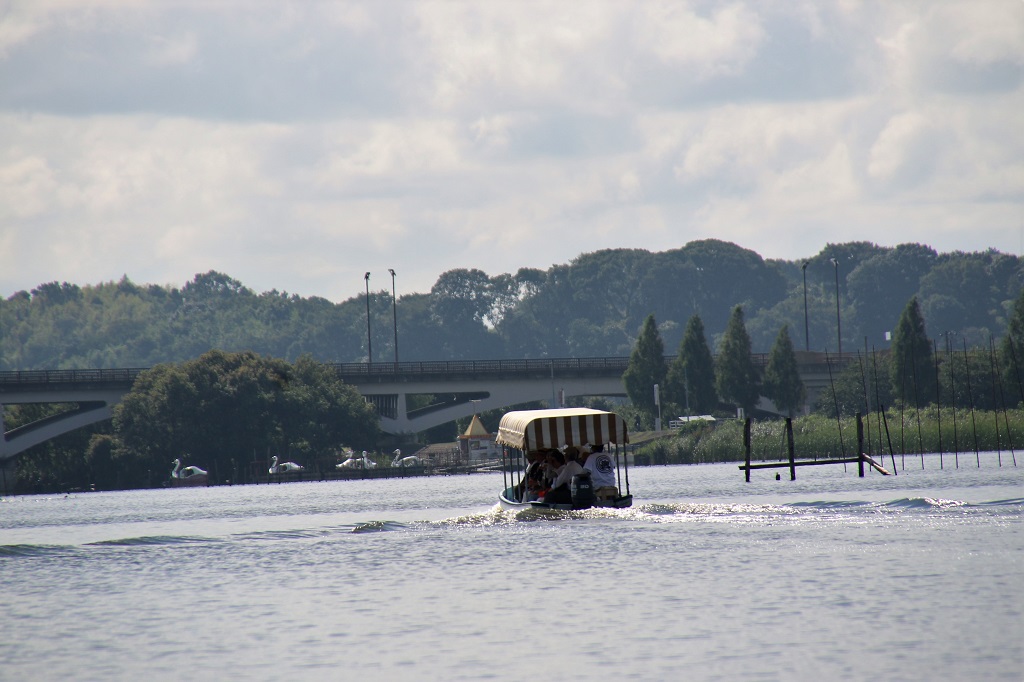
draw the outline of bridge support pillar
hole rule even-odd
[[[11,458],[0,460],[0,496],[8,496],[12,494],[16,487],[17,481],[17,472],[16,459]]]
[[[402,420],[406,419],[408,414],[407,405],[407,394],[400,391],[397,396],[396,418]]]

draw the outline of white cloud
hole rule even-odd
[[[194,60],[198,53],[198,39],[194,33],[190,32],[172,37],[154,36],[149,39],[152,45],[150,53],[149,61],[155,65],[160,66],[186,64]]]
[[[893,181],[902,173],[916,176],[913,181],[921,180],[920,176],[928,173],[938,152],[935,145],[940,144],[929,121],[922,113],[915,111],[894,116],[887,124],[872,147],[868,169],[869,175],[876,180]]]
[[[707,16],[699,14],[692,6],[682,3],[661,2],[648,4],[645,11],[639,14],[637,44],[642,49],[649,49],[661,59],[693,72],[698,79],[737,73],[755,57],[765,38],[759,18],[754,10],[739,3],[730,3]]]
[[[88,283],[121,277],[180,285],[196,273],[218,268],[252,287],[344,299],[361,291],[363,272],[396,268],[401,291],[426,291],[445,269],[475,266],[494,274],[567,262],[580,253],[614,246],[665,250],[705,236],[731,240],[771,257],[797,259],[814,253],[831,240],[922,241],[941,249],[1019,249],[1024,181],[1024,2],[875,3],[806,1],[637,3],[616,2],[138,3],[110,2],[20,3],[0,19],[0,223],[0,295],[55,279]]]

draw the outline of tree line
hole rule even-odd
[[[918,298],[913,296],[906,304],[894,328],[891,347],[880,352],[856,350],[856,363],[847,355],[844,369],[837,364],[835,376],[812,407],[813,412],[832,417],[848,417],[890,407],[913,409],[951,407],[994,411],[1012,409],[1024,404],[1024,290],[1013,303],[998,346],[991,336],[987,348],[969,348],[964,337],[957,348],[953,334],[943,334],[942,344],[929,336]],[[761,396],[768,397],[781,412],[792,417],[807,398],[788,324],[780,328],[763,368],[753,358],[742,306],[735,306],[718,345],[718,355],[712,354],[700,315],[691,316],[675,357],[667,361],[664,343],[653,315],[648,316],[636,341],[623,379],[631,402],[649,426],[657,413],[676,415],[713,414],[739,408],[752,415]],[[655,405],[655,384],[662,404]]]
[[[208,470],[216,482],[247,481],[254,472],[265,474],[271,454],[302,461],[308,469],[333,469],[342,448],[372,449],[380,437],[377,411],[353,387],[344,384],[332,368],[303,355],[294,363],[260,356],[252,352],[233,353],[215,350],[187,362],[159,364],[141,373],[122,401],[115,406],[112,421],[70,433],[35,447],[18,459],[18,476],[22,490],[114,489],[154,487],[167,482],[173,459]],[[31,422],[67,408],[50,405],[6,405],[7,417],[11,427]]]
[[[673,349],[683,340],[690,318],[699,316],[712,346],[721,343],[736,305],[745,311],[745,326],[754,352],[767,352],[785,325],[795,348],[833,352],[862,346],[865,338],[880,349],[892,345],[886,340],[907,301],[916,297],[922,317],[936,336],[954,334],[971,347],[983,347],[1006,328],[1009,311],[1024,282],[1022,259],[996,251],[940,253],[919,243],[885,247],[863,242],[830,244],[808,260],[769,260],[732,243],[708,239],[659,253],[638,249],[612,249],[582,254],[568,263],[492,276],[474,267],[443,272],[429,292],[403,295],[395,302],[387,289],[358,295],[339,303],[272,290],[258,294],[227,274],[209,271],[178,287],[120,281],[85,285],[49,282],[0,300],[0,370],[135,367],[191,360],[214,348],[234,352],[248,351],[293,362],[305,354],[321,362],[392,361],[395,355],[393,325],[398,327],[400,361],[615,356],[628,355],[648,315],[653,314],[664,342]],[[367,343],[367,302],[370,310],[371,343]]]
[[[30,456],[19,457],[18,472],[24,490],[53,491],[95,486],[99,489],[150,487],[166,481],[171,461],[179,458],[213,472],[216,481],[238,481],[264,466],[272,453],[298,459],[311,468],[332,468],[342,448],[371,449],[380,442],[379,418],[372,406],[328,365],[303,355],[293,363],[248,351],[237,353],[215,350],[183,363],[161,363],[140,374],[132,389],[115,409],[112,422],[78,430],[32,449]],[[833,390],[822,394],[814,410],[830,417],[850,415],[888,406],[918,410],[932,404],[993,411],[1017,406],[1024,398],[1021,362],[1024,358],[1024,291],[1016,299],[998,350],[992,341],[989,352],[954,352],[949,340],[943,350],[929,339],[916,297],[906,305],[895,328],[892,348],[882,353],[860,356],[836,377]],[[654,315],[646,317],[623,378],[631,404],[623,406],[593,398],[592,406],[617,410],[649,429],[658,410],[652,388],[658,383],[663,414],[720,414],[739,406],[752,414],[761,394],[770,398],[780,410],[791,415],[803,404],[805,395],[788,326],[781,327],[763,368],[754,363],[742,307],[736,305],[713,356],[700,315],[690,317],[676,355],[668,360]],[[66,408],[31,404],[6,406],[7,428],[36,421]],[[500,410],[481,415],[493,432]],[[435,440],[453,438],[456,430],[435,435]]]

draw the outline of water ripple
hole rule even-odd
[[[383,520],[384,521],[372,521],[356,524],[351,527],[350,533],[363,533],[384,532],[405,529],[407,525],[399,522]]]
[[[74,553],[74,549],[66,546],[21,544],[17,545],[0,545],[0,558],[7,557],[34,557],[57,556],[65,556]]]
[[[105,540],[88,543],[85,546],[135,546],[158,545],[174,545],[198,543],[206,543],[214,541],[210,538],[191,536],[144,536],[139,537]]]

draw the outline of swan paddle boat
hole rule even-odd
[[[361,456],[356,457],[352,451],[347,451],[348,458],[344,461],[335,465],[338,470],[356,470],[373,469],[377,467],[377,463],[369,458],[367,451],[362,451]]]
[[[190,466],[182,467],[180,459],[176,459],[172,462],[173,467],[170,480],[173,487],[183,487],[208,486],[208,472],[196,466]]]
[[[393,451],[394,458],[391,464],[392,468],[405,467],[420,467],[424,465],[424,462],[421,458],[414,455],[403,457],[400,448]]]
[[[270,467],[268,473],[272,475],[300,472],[304,470],[304,467],[294,462],[289,461],[279,463],[279,457],[275,455],[272,458]]]
[[[632,505],[624,446],[629,442],[626,424],[620,416],[614,413],[584,408],[563,408],[507,412],[501,419],[496,440],[503,452],[503,489],[499,496],[499,505],[505,510],[542,509],[584,509],[594,507],[626,508]],[[554,502],[535,499],[529,494],[527,476],[528,461],[545,452],[564,452],[571,448],[589,453],[584,470],[573,477],[571,482],[572,502]]]

